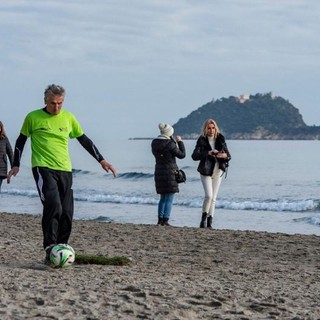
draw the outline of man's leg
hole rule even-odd
[[[40,198],[43,205],[42,227],[43,233],[43,245],[44,249],[52,245],[57,244],[58,236],[59,222],[62,210],[58,186],[58,180],[56,175],[56,171],[47,168],[39,167],[34,167],[32,170]]]
[[[60,217],[58,233],[57,238],[57,243],[63,243],[67,244],[71,233],[74,209],[74,203],[72,185],[72,172],[59,172],[59,190],[62,208],[62,212]]]

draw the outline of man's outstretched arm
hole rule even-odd
[[[84,133],[83,135],[77,138],[77,139],[82,146],[100,163],[102,167],[105,171],[109,172],[109,169],[112,173],[115,178],[117,174],[115,169],[113,166],[113,165],[106,161],[97,148],[91,139],[89,139]]]

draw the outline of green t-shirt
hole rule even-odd
[[[69,138],[77,138],[84,134],[84,133],[78,121],[72,113],[62,109],[58,115],[52,115],[46,112],[42,108],[29,113],[25,119],[21,129],[21,133],[26,136],[31,138],[32,160],[32,167],[40,166],[63,171],[72,171],[71,159],[69,153],[68,142]]]

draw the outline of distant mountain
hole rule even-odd
[[[275,97],[270,93],[264,94],[256,93],[258,94],[245,96],[224,98],[209,102],[196,110],[190,113],[187,117],[179,119],[177,123],[173,125],[175,130],[175,134],[183,136],[183,138],[195,138],[199,136],[203,122],[209,118],[216,120],[221,131],[229,139],[253,139],[290,140],[320,140],[320,126],[307,126],[304,122],[299,110],[288,101],[281,97]]]

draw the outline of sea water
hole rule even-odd
[[[312,234],[320,235],[320,209],[319,202],[320,180],[320,141],[251,141],[231,140],[227,141],[232,157],[227,175],[223,179],[218,196],[213,224],[216,229],[250,230],[273,232]],[[75,219],[94,220],[110,222],[144,224],[155,224],[157,220],[157,206],[159,198],[155,191],[154,180],[154,160],[151,150],[151,140],[125,140],[114,141],[106,139],[94,141],[105,158],[117,168],[118,177],[114,179],[111,173],[104,172],[100,165],[84,150],[76,140],[69,142],[73,165],[73,184],[75,203]],[[198,162],[192,161],[191,156],[196,140],[185,140],[187,157],[176,162],[187,174],[187,182],[179,185],[181,191],[175,195],[170,221],[173,226],[186,227],[199,227],[202,203],[204,194],[197,169]],[[25,148],[19,173],[8,186],[4,181],[0,198],[0,212],[41,214],[42,209],[30,168],[30,146],[29,141]]]

